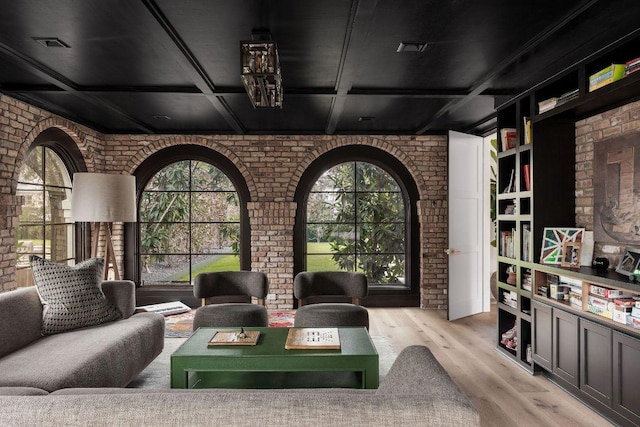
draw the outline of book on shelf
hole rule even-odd
[[[524,164],[523,167],[523,173],[525,188],[526,192],[531,190],[530,183],[530,165],[528,164]]]
[[[530,117],[525,117],[523,118],[524,130],[524,144],[530,144],[532,141],[532,123]]]
[[[557,107],[566,103],[574,99],[578,98],[579,94],[579,89],[577,88],[562,94],[558,99],[556,104],[556,108]]]
[[[522,260],[526,262],[531,262],[530,256],[531,234],[530,228],[529,224],[523,224],[522,229]]]
[[[505,188],[503,192],[504,193],[510,193],[514,191],[516,189],[514,188],[515,182],[514,183],[515,175],[515,170],[513,169],[511,169],[510,177],[508,185]]]
[[[210,348],[212,346],[231,345],[257,345],[260,334],[260,331],[244,331],[244,328],[239,330],[226,331],[217,331],[212,337],[207,344]]]
[[[515,247],[514,242],[515,228],[507,231],[502,231],[500,234],[500,255],[506,257],[511,258],[515,258]]]
[[[506,151],[516,147],[517,143],[517,134],[515,128],[500,128],[500,133],[501,145],[502,151]]]
[[[639,70],[640,70],[640,57],[627,61],[625,65],[625,77]]]
[[[592,74],[589,78],[589,92],[596,90],[611,83],[621,79],[625,76],[626,64],[612,64],[596,73]]]
[[[546,99],[542,101],[538,102],[538,113],[541,114],[550,110],[556,107],[558,101],[558,97],[551,97],[553,98]]]
[[[329,349],[338,350],[341,348],[338,328],[294,328],[289,329],[285,345],[285,349],[289,350],[304,349]]]

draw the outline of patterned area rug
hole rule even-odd
[[[192,332],[192,327],[195,310],[189,312],[165,317],[165,338],[185,338],[190,336]],[[281,311],[277,312],[269,312],[269,327],[289,327],[293,326],[293,322],[295,315],[295,311]]]

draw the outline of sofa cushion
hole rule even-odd
[[[6,292],[0,293],[0,358],[28,345],[33,342],[41,338],[42,306],[34,286]]]
[[[50,392],[61,388],[78,387],[123,387],[130,383],[162,350],[164,342],[164,317],[156,313],[138,313],[126,319],[44,337],[0,359],[0,387],[36,387]]]
[[[121,314],[114,305],[107,300],[101,289],[101,278],[105,261],[99,258],[95,258],[84,261],[74,266],[69,266],[52,262],[36,256],[31,256],[30,260],[37,291],[43,305],[42,335],[49,335],[83,327],[96,325],[121,318]]]

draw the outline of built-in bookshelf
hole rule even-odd
[[[631,311],[616,314],[604,308],[613,307],[615,295],[640,297],[640,285],[632,284],[623,276],[611,271],[600,272],[589,267],[571,269],[539,264],[544,227],[576,227],[575,212],[575,125],[577,121],[640,99],[640,72],[628,73],[594,89],[595,75],[605,75],[610,64],[640,63],[640,35],[619,41],[513,99],[498,108],[498,139],[501,129],[516,129],[516,144],[512,148],[499,142],[498,165],[497,226],[499,246],[503,232],[505,248],[498,247],[497,349],[531,373],[541,371],[551,376],[572,393],[622,425],[640,425],[640,400],[634,397],[637,384],[627,378],[640,378],[640,325],[622,323],[622,317]]]

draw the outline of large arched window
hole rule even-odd
[[[417,252],[415,242],[417,223],[415,204],[417,197],[417,191],[405,168],[397,160],[385,153],[371,147],[353,146],[337,149],[323,156],[311,165],[302,177],[296,196],[299,205],[296,229],[296,271],[326,271],[339,270],[364,272],[367,276],[373,301],[380,295],[405,295],[404,302],[390,305],[414,305],[417,285]],[[386,304],[382,301],[373,304]]]
[[[237,170],[231,167],[230,162],[211,150],[187,145],[180,153],[173,149],[164,150],[146,161],[137,173],[139,188],[137,271],[139,282],[144,285],[183,285],[192,283],[196,275],[203,272],[247,269],[247,251],[245,240],[247,187],[235,184],[238,180]]]
[[[78,228],[71,219],[71,201],[72,173],[85,168],[79,152],[68,135],[58,129],[52,128],[39,135],[28,152],[20,169],[16,194],[23,199],[16,234],[16,281],[18,286],[28,286],[33,284],[29,261],[29,255],[35,255],[61,263],[73,265],[82,250],[78,245],[82,236],[78,236]]]

